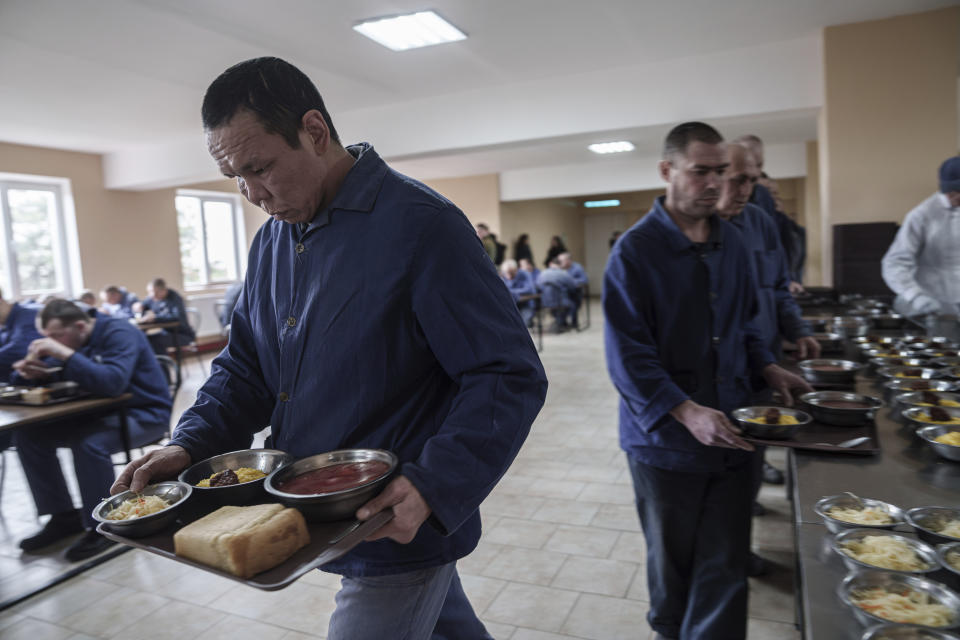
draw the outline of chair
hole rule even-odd
[[[195,356],[204,376],[207,377],[207,371],[202,359],[202,355],[196,341],[196,337],[199,331],[202,319],[200,311],[194,307],[186,307],[185,310],[188,324],[191,328],[195,336],[194,340],[182,349],[189,355]]]
[[[221,299],[214,302],[214,309],[221,326],[221,336],[229,339],[230,329],[230,321],[224,322],[224,318],[227,305],[226,299]]]
[[[168,356],[158,355],[156,357],[164,373],[171,395],[171,399],[175,401],[177,393],[182,383],[182,378],[180,369],[175,359]]]

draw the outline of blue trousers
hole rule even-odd
[[[23,428],[15,431],[14,442],[39,515],[61,513],[75,509],[56,452],[57,447],[71,448],[74,467],[82,499],[82,514],[85,525],[90,529],[96,525],[91,515],[93,510],[102,499],[109,496],[109,490],[116,477],[110,455],[123,450],[118,415],[80,420],[44,426]],[[160,439],[167,429],[166,425],[143,425],[129,415],[127,419],[131,447],[138,447]]]
[[[750,543],[753,465],[748,462],[726,471],[711,473],[689,473],[665,470],[643,463],[628,455],[628,462],[632,473],[638,513],[647,544],[647,575],[650,598],[649,625],[664,637],[685,640],[740,640],[746,637],[748,586],[746,572]]]
[[[493,640],[474,612],[464,592],[454,562],[440,566],[396,575],[369,577],[342,577],[341,589],[336,596],[336,608],[329,623],[328,640],[474,640]]]

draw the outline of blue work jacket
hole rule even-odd
[[[25,357],[29,346],[32,341],[43,337],[37,330],[35,322],[37,313],[43,308],[39,305],[13,303],[6,321],[0,328],[0,379],[4,382],[8,381],[13,373],[12,368],[13,363]]]
[[[515,299],[521,296],[528,295],[532,295],[537,293],[536,288],[529,273],[519,269],[512,279],[501,276],[501,278]]]
[[[766,212],[754,205],[748,203],[741,214],[733,217],[730,221],[741,233],[751,254],[758,290],[759,311],[755,321],[767,348],[778,359],[781,353],[781,335],[792,342],[801,337],[812,335],[809,325],[802,318],[802,312],[789,290],[790,279],[786,257],[780,242],[776,225]]]
[[[127,320],[98,315],[88,342],[75,352],[64,364],[60,379],[77,382],[80,387],[97,395],[114,396],[129,392],[134,396],[128,403],[128,415],[144,425],[169,424],[172,405],[168,384],[155,355],[142,331]]]
[[[665,469],[696,472],[718,471],[748,461],[746,452],[701,445],[686,428],[669,415],[669,411],[688,399],[727,412],[750,402],[749,374],[775,361],[763,343],[753,322],[757,309],[756,287],[747,247],[736,228],[715,216],[710,219],[711,233],[707,243],[694,244],[681,232],[664,208],[661,196],[651,211],[619,239],[610,255],[604,277],[605,342],[608,371],[620,395],[620,447],[642,462]]]
[[[244,287],[233,313],[229,343],[212,364],[211,376],[199,391],[196,404],[183,415],[171,441],[189,451],[194,461],[250,445],[252,434],[271,424],[273,446],[299,458],[342,448],[383,448],[399,456],[401,474],[413,483],[433,511],[412,542],[405,545],[387,539],[363,543],[324,569],[348,575],[384,575],[444,564],[469,554],[480,539],[479,505],[511,464],[545,398],[547,383],[536,350],[511,297],[468,220],[452,203],[422,184],[391,170],[367,143],[347,148],[357,159],[329,207],[319,212],[306,228],[271,220],[262,225],[252,244]]]
[[[576,262],[572,262],[570,267],[566,270],[567,272],[578,286],[586,285],[588,282],[588,277],[582,265]]]
[[[158,299],[147,297],[141,302],[143,311],[153,311],[156,317],[155,322],[166,322],[179,321],[180,325],[172,330],[191,341],[197,339],[188,321],[184,300],[178,292],[168,288],[166,298]]]
[[[798,283],[802,282],[802,274],[806,257],[806,233],[804,228],[799,225],[783,212],[777,209],[776,202],[769,190],[761,184],[756,184],[751,195],[751,202],[770,216],[777,230],[780,242],[785,254],[789,278]]]

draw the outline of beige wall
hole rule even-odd
[[[946,9],[824,29],[824,106],[820,138],[821,207],[824,218],[822,263],[825,280],[832,282],[830,241],[831,224],[877,221],[899,221],[914,206],[936,190],[936,169],[944,159],[957,153],[957,83],[960,55],[960,6]]]
[[[579,261],[584,254],[584,239],[583,210],[577,201],[565,199],[546,199],[544,200],[514,201],[501,203],[501,239],[509,246],[508,257],[513,258],[513,245],[519,235],[524,233],[528,234],[533,255],[538,267],[542,267],[552,237],[559,234],[568,249]]]
[[[74,202],[84,286],[97,291],[108,284],[118,284],[142,294],[146,282],[155,277],[164,277],[173,288],[183,291],[175,206],[174,201],[176,189],[172,188],[137,192],[104,189],[100,155],[0,143],[0,172],[38,175],[69,179]],[[248,242],[266,217],[258,210],[244,201],[244,213]],[[236,193],[236,187],[228,180],[184,187]]]
[[[473,224],[483,222],[487,224],[491,231],[497,234],[501,242],[505,242],[502,233],[499,186],[499,174],[487,174],[457,178],[448,178],[425,181],[426,184],[444,196],[458,206]]]
[[[804,283],[809,286],[824,286],[821,258],[823,243],[821,231],[820,193],[818,145],[816,141],[808,141],[806,146],[807,156],[807,174],[804,184],[803,196],[804,204],[802,208],[803,220],[807,236],[807,255],[804,276]]]

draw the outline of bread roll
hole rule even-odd
[[[48,401],[51,396],[51,389],[44,387],[35,387],[27,390],[22,393],[21,397],[24,402],[30,404],[42,404]]]
[[[243,507],[225,506],[182,528],[174,534],[175,553],[185,558],[220,569],[242,578],[247,578],[278,565],[310,542],[305,520],[300,512],[292,508],[285,508],[280,504],[263,504]]]

